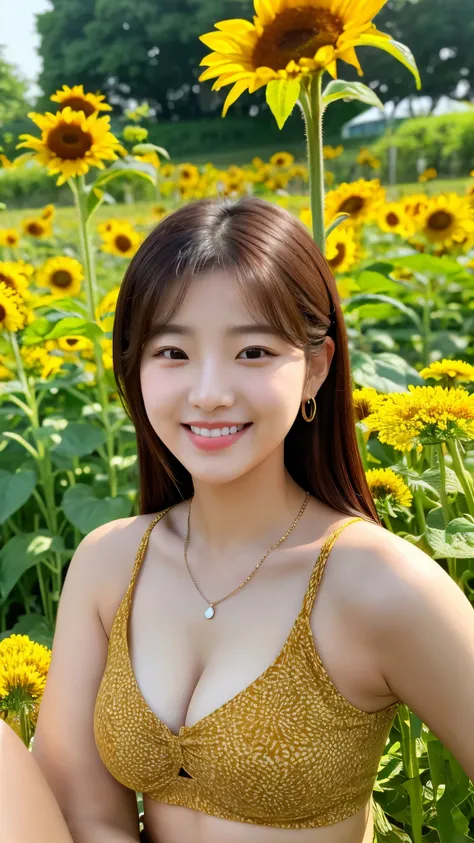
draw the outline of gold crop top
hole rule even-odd
[[[378,767],[400,700],[370,714],[353,706],[337,689],[326,672],[316,650],[310,624],[310,613],[330,550],[341,530],[361,517],[353,518],[334,530],[323,545],[313,569],[301,609],[279,654],[270,666],[247,687],[192,726],[182,726],[176,736],[147,705],[134,678],[128,646],[128,622],[134,584],[143,559],[152,528],[171,507],[166,508],[152,519],[139,546],[130,583],[119,607],[111,629],[107,659],[94,710],[94,736],[100,757],[114,778],[127,787],[162,803],[188,807],[220,818],[278,828],[310,828],[333,824],[357,813],[370,799],[377,775]]]

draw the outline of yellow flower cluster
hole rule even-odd
[[[26,635],[13,634],[0,641],[0,716],[8,722],[20,736],[20,727],[19,716],[22,711],[28,716],[32,723],[36,724],[41,700],[44,690],[51,659],[51,650],[44,646],[33,641]]]

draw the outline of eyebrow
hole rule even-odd
[[[226,333],[232,336],[240,334],[267,334],[275,336],[281,336],[270,324],[259,324],[253,323],[248,325],[237,325],[229,327]],[[172,333],[189,336],[195,334],[195,330],[190,327],[174,323],[167,323],[163,324],[156,324],[151,327],[148,339],[150,340],[167,333]]]

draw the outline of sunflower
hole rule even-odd
[[[408,507],[411,505],[413,498],[411,491],[401,477],[389,468],[375,468],[366,471],[366,477],[369,489],[374,500],[378,502],[384,502],[388,497],[391,502],[400,506]]]
[[[102,111],[111,111],[112,107],[106,103],[101,101],[105,100],[105,95],[88,93],[85,95],[83,85],[76,85],[71,88],[64,84],[62,89],[57,90],[50,98],[51,101],[59,103],[59,107],[58,111],[62,111],[67,107],[76,112],[82,111],[87,118],[94,113]]]
[[[424,193],[416,193],[403,197],[400,201],[403,206],[406,213],[416,218],[420,216],[428,206],[429,202],[428,196]]]
[[[331,188],[334,183],[335,179],[335,175],[332,171],[325,169],[324,174],[325,183]]]
[[[29,218],[22,221],[22,227],[25,234],[36,239],[42,239],[50,237],[52,233],[51,225],[49,221],[43,219],[39,218]]]
[[[113,231],[114,229],[119,228],[123,224],[123,220],[115,218],[110,218],[105,221],[97,225],[97,230],[101,237],[103,237]]]
[[[10,169],[14,167],[13,162],[10,161],[4,154],[0,154],[0,163],[3,169]]]
[[[158,154],[153,150],[150,152],[146,153],[142,155],[134,155],[135,159],[144,163],[150,164],[156,170],[160,170],[161,164]]]
[[[47,167],[51,174],[61,173],[56,184],[61,185],[74,176],[86,174],[91,167],[104,168],[104,160],[117,160],[116,152],[119,142],[110,131],[110,118],[106,116],[99,117],[96,111],[87,118],[82,111],[73,111],[67,106],[55,115],[48,111],[45,115],[30,112],[28,115],[41,130],[42,134],[40,139],[28,134],[19,135],[23,141],[17,148],[27,147],[35,151],[26,156],[31,157]]]
[[[361,76],[362,72],[354,47],[366,44],[394,51],[389,36],[377,31],[371,20],[385,4],[386,0],[254,0],[255,15],[252,23],[244,19],[223,20],[214,25],[217,30],[200,36],[200,40],[213,51],[202,59],[200,65],[208,67],[199,77],[198,82],[214,79],[213,90],[220,90],[223,86],[234,83],[224,102],[222,117],[244,91],[252,93],[274,80],[299,79],[325,68],[336,79],[338,58],[352,64]]]
[[[279,168],[288,168],[294,161],[294,156],[287,152],[279,152],[271,156],[269,163],[273,166]]]
[[[390,445],[400,451],[409,451],[415,448],[419,453],[425,445],[439,444],[446,441],[456,439],[465,441],[474,439],[474,394],[469,394],[463,387],[451,388],[444,388],[440,386],[425,386],[419,387],[409,383],[408,392],[388,394],[383,402],[364,420],[365,426],[378,432],[378,438],[381,443]]]
[[[120,289],[120,287],[116,286],[106,294],[96,308],[95,315],[96,320],[101,326],[104,331],[111,331],[114,318],[113,314],[115,313],[116,305]]]
[[[377,392],[373,387],[365,387],[353,390],[352,396],[356,419],[356,421],[363,421],[370,413],[374,412],[375,408],[384,400],[385,395]]]
[[[466,236],[472,234],[474,227],[474,214],[467,201],[455,193],[443,194],[433,197],[428,201],[426,209],[420,216],[420,228],[424,235],[433,243],[440,245],[451,246],[457,242],[462,242]]]
[[[323,145],[323,153],[324,159],[328,160],[332,160],[340,156],[344,150],[344,146],[340,145],[333,147],[330,145]]]
[[[460,382],[474,382],[474,366],[462,360],[451,360],[446,358],[439,361],[434,361],[420,371],[419,375],[425,379],[431,378],[441,382],[441,385],[448,387]]]
[[[22,737],[21,714],[26,714],[34,726],[37,721],[40,703],[44,692],[51,659],[51,650],[45,646],[32,641],[27,635],[12,634],[0,641],[0,716],[7,721],[20,737]]]
[[[397,234],[403,237],[408,237],[413,235],[415,231],[415,225],[413,216],[410,216],[405,209],[403,203],[400,202],[384,203],[377,215],[377,221],[379,226],[382,231],[389,233]]]
[[[151,210],[153,217],[159,221],[167,214],[167,209],[165,205],[161,203],[156,203],[158,204],[153,205]]]
[[[326,243],[326,260],[333,274],[344,274],[350,271],[359,260],[358,245],[355,234],[354,229],[348,225],[340,224],[328,237]]]
[[[190,187],[196,186],[199,182],[200,175],[198,167],[190,163],[184,163],[178,166],[179,186]]]
[[[58,373],[61,369],[64,361],[61,357],[49,353],[45,348],[39,347],[33,347],[22,347],[21,354],[24,366],[28,372],[42,379],[46,379]]]
[[[18,262],[8,261],[0,261],[0,282],[1,282],[18,294],[24,299],[28,298],[29,294],[28,283],[28,278],[25,274],[22,268],[22,264]]]
[[[5,330],[16,332],[24,327],[27,319],[26,309],[23,300],[11,287],[0,281],[0,331]]]
[[[164,164],[163,164],[160,171],[162,177],[168,178],[172,177],[175,173],[175,169],[176,169],[175,165],[171,163],[166,163]]]
[[[54,298],[62,298],[68,296],[75,296],[80,292],[81,284],[84,279],[84,275],[82,266],[76,259],[61,256],[48,259],[40,270],[38,270],[36,279],[38,286],[50,288],[49,289]]]
[[[369,220],[374,214],[385,199],[385,191],[377,178],[369,181],[361,179],[351,183],[343,183],[336,189],[327,193],[325,203],[327,221],[328,225],[338,214],[343,213],[349,214],[351,222],[357,224]]]
[[[66,352],[66,359],[74,359],[76,352],[87,350],[91,350],[93,352],[94,347],[92,341],[86,337],[77,335],[66,335],[57,339],[57,347],[62,351]]]
[[[470,184],[467,189],[466,193],[468,200],[473,208],[474,208],[474,184]]]
[[[135,253],[142,240],[142,236],[133,227],[130,223],[124,221],[113,227],[111,231],[103,234],[103,243],[101,247],[102,251],[124,257],[132,257]]]
[[[14,248],[18,245],[20,237],[19,232],[15,229],[9,228],[11,229],[0,229],[0,247],[7,247]]]
[[[49,220],[53,218],[56,210],[54,204],[47,204],[42,210],[40,214],[40,218],[44,220]]]
[[[425,169],[418,177],[418,183],[424,183],[436,179],[438,175],[436,168],[432,167]]]

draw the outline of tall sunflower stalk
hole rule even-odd
[[[104,199],[104,185],[110,181],[125,174],[141,176],[154,183],[154,175],[148,165],[130,158],[122,162],[117,160],[119,155],[127,156],[127,152],[110,130],[110,117],[99,114],[112,108],[103,101],[103,95],[85,94],[81,85],[70,88],[63,86],[63,90],[57,92],[50,99],[60,104],[56,114],[49,112],[42,114],[30,113],[29,116],[42,132],[40,138],[27,134],[19,136],[22,141],[18,146],[33,150],[15,160],[34,158],[46,167],[51,175],[58,174],[57,185],[68,183],[73,195],[78,218],[81,252],[86,275],[87,306],[89,322],[86,326],[83,319],[77,319],[77,328],[68,326],[67,333],[85,335],[92,341],[96,368],[96,384],[102,422],[106,436],[108,471],[111,496],[117,496],[117,477],[114,459],[115,453],[114,430],[111,422],[108,389],[105,378],[101,342],[103,331],[96,321],[96,310],[98,293],[91,225],[93,215]],[[85,177],[93,167],[105,171],[87,185]],[[115,162],[105,170],[105,162]]]
[[[415,77],[418,88],[421,84],[415,61],[409,49],[376,29],[372,19],[385,4],[387,0],[305,0],[297,4],[292,0],[254,0],[255,15],[252,22],[242,19],[223,20],[215,24],[216,31],[200,35],[200,40],[213,51],[202,59],[200,64],[206,66],[199,78],[200,82],[214,78],[213,91],[232,84],[223,106],[222,117],[245,90],[252,93],[262,87],[266,87],[266,99],[281,129],[298,102],[305,120],[313,235],[321,251],[325,252],[323,139],[322,122],[325,108],[331,103],[340,99],[355,99],[384,108],[374,91],[362,84],[337,81],[337,61],[341,60],[353,65],[361,76],[362,71],[355,49],[361,46],[373,46],[388,52],[408,68]],[[321,86],[325,71],[333,78],[324,91]],[[330,220],[329,230],[339,222]]]

